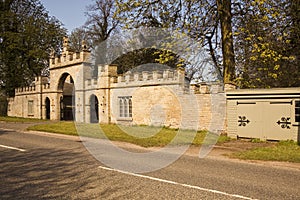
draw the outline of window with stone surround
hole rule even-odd
[[[132,97],[130,96],[121,96],[123,97],[118,97],[119,107],[119,117],[125,119],[132,118]]]
[[[34,115],[34,101],[33,100],[29,100],[28,103],[28,115],[30,116]]]

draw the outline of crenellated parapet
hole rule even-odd
[[[36,92],[36,86],[34,85],[30,86],[17,88],[15,89],[15,93],[16,95],[21,94],[28,94]]]
[[[49,77],[45,77],[37,76],[39,77],[35,77],[35,79],[30,86],[26,86],[17,88],[15,90],[15,94],[18,95],[30,94],[34,93],[38,93],[43,91],[51,89],[50,88],[50,84],[48,78]]]
[[[117,74],[117,65],[100,65],[98,69],[98,78],[88,79],[85,82],[85,88],[88,89],[105,88],[109,87],[113,88],[120,87],[131,87],[151,85],[181,85],[186,84],[185,78],[185,74],[184,70],[180,69],[175,70],[173,69],[146,71],[135,72],[129,71],[124,74],[120,75]]]
[[[207,82],[204,82],[196,84],[191,84],[191,91],[195,94],[212,94],[223,93],[224,91],[223,85],[221,83],[217,82],[213,82],[205,83]]]
[[[168,69],[161,71],[153,71],[131,72],[127,72],[123,75],[118,76],[116,77],[112,77],[111,80],[112,86],[119,87],[141,86],[144,85],[159,85],[180,84],[184,84],[185,76],[184,71]]]
[[[53,57],[50,58],[50,69],[56,68],[63,67],[71,65],[74,65],[85,62],[88,62],[90,57],[90,52],[75,52],[77,53],[71,52],[66,52],[68,53],[64,54]]]
[[[91,54],[86,45],[85,41],[82,41],[82,48],[81,52],[74,52],[70,50],[68,38],[64,38],[63,49],[61,54],[59,55],[55,55],[53,51],[50,56],[50,69],[64,67],[68,66],[73,65],[79,64],[85,62],[89,62],[89,61]]]
[[[148,86],[179,86],[185,93],[202,94],[213,94],[224,93],[224,88],[223,84],[219,82],[215,82],[191,84],[189,80],[185,77],[185,73],[184,69],[167,69],[163,70],[143,71],[129,71],[121,75],[117,75],[117,66],[113,65],[104,65],[99,67],[97,77],[85,80],[85,90],[105,89],[112,88],[110,89],[119,88],[126,88]]]
[[[42,87],[43,91],[50,90],[50,83],[46,83],[42,85]]]
[[[98,79],[97,78],[93,78],[91,79],[87,79],[85,82],[85,87],[87,90],[92,89],[98,88]]]

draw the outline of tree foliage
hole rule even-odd
[[[91,38],[90,34],[88,34],[88,33],[84,27],[81,27],[74,29],[69,36],[69,50],[75,52],[80,52],[82,49],[82,42],[85,42],[88,47],[91,48],[93,47],[93,42]]]
[[[0,116],[6,116],[7,114],[7,110],[8,104],[6,95],[2,93],[4,92],[0,91]]]
[[[236,82],[241,87],[271,87],[300,86],[299,75],[299,14],[300,0],[248,0],[244,1],[236,0],[165,0],[161,1],[151,0],[141,0],[137,1],[129,0],[118,0],[118,16],[124,28],[136,28],[142,26],[165,28],[172,30],[177,30],[200,42],[203,46],[198,48],[206,48],[210,54],[216,68],[223,77],[224,83]],[[237,79],[234,78],[238,75]]]
[[[231,23],[231,0],[225,0],[165,0],[161,1],[151,0],[141,0],[137,1],[129,0],[118,0],[118,17],[124,24],[123,28],[136,28],[142,26],[165,28],[170,29],[170,31],[178,31],[182,34],[186,35],[199,43],[198,48],[206,49],[211,56],[211,60],[213,61],[219,79],[224,78],[225,83],[234,81],[235,75],[234,71],[235,67],[232,36]],[[166,44],[167,47],[173,44]],[[161,62],[166,58],[162,57]]]
[[[134,67],[137,67],[141,65],[152,63],[159,63],[160,55],[162,55],[167,52],[163,52],[163,50],[159,50],[154,48],[145,48],[141,49],[138,49],[124,54],[113,61],[112,64],[116,64],[118,67],[118,74],[122,74],[130,70]],[[170,59],[166,60],[164,64],[172,68],[176,68],[179,61],[179,56],[174,53],[170,52],[168,52]]]
[[[244,88],[253,87],[258,87],[262,88],[271,87],[281,87],[300,86],[299,57],[299,24],[300,18],[299,16],[300,0],[256,0],[254,1],[238,1],[235,8],[235,16],[234,20],[235,24],[235,41],[236,57],[238,65],[238,70],[240,74],[238,81],[240,86]]]
[[[65,30],[61,28],[61,23],[56,18],[48,16],[48,13],[43,6],[38,0],[7,0],[0,2],[0,21],[1,27],[0,34],[0,75],[1,87],[10,95],[14,95],[14,88],[30,84],[34,76],[41,75],[43,69],[48,68],[48,63],[49,55],[52,49],[59,51],[61,44],[63,35],[65,35]]]
[[[115,0],[94,0],[93,4],[89,5],[87,8],[86,15],[88,19],[87,20],[85,24],[85,29],[92,39],[94,44],[98,44],[106,40],[117,28],[119,24],[119,20],[113,17],[116,13],[116,7]]]

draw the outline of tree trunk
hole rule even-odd
[[[233,83],[235,79],[235,62],[233,44],[232,26],[231,23],[232,18],[231,7],[231,0],[217,0],[217,4],[219,16],[219,18],[221,25],[222,44],[223,64],[223,72],[224,84],[229,83]]]

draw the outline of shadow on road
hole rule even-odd
[[[0,187],[0,195],[1,199],[70,199],[71,194],[73,199],[75,194],[81,195],[79,194],[95,187],[89,184],[100,178],[97,176],[92,176],[90,168],[95,168],[96,163],[93,159],[86,156],[83,152],[74,152],[74,150],[65,150],[37,149],[23,153],[6,150],[0,152],[0,178],[1,182]]]
[[[3,130],[0,129],[0,135],[10,134],[9,133],[13,131]]]

